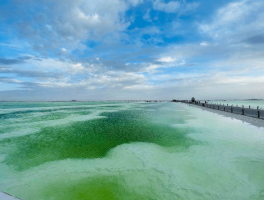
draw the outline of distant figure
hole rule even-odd
[[[195,102],[195,98],[193,96],[191,99],[192,104],[193,103]]]
[[[71,100],[72,102],[76,102],[78,100]]]

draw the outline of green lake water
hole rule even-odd
[[[255,127],[241,121],[219,115],[183,104],[173,103],[143,103],[61,102],[21,103],[0,103],[0,190],[6,192],[24,200],[68,200],[72,199],[105,200],[109,199],[118,200],[144,200],[155,199],[159,200],[190,199],[264,199],[264,129]]]

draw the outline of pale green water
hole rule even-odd
[[[264,199],[264,130],[249,125],[240,121],[218,115],[182,104],[170,103],[67,103],[0,103],[0,189],[24,200],[53,199],[115,199],[119,200],[172,199]]]
[[[243,107],[248,108],[250,106],[252,108],[257,108],[259,105],[259,109],[264,109],[264,101],[262,100],[227,100],[225,101],[209,101],[209,103],[218,103],[223,104],[227,105],[226,104],[235,106],[238,105],[240,107],[245,106]]]

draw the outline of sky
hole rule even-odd
[[[184,99],[189,99],[193,96],[197,99],[235,99],[264,98],[264,0],[172,0],[74,0],[0,0],[0,100],[23,101],[55,101],[60,100],[65,101],[74,99],[83,101],[98,100],[146,100],[155,99],[159,100]]]

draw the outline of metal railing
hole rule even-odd
[[[255,109],[250,107],[246,108],[243,106],[242,107],[225,104],[216,104],[202,103],[198,101],[194,102],[183,102],[186,103],[196,105],[203,107],[204,107],[217,110],[228,112],[236,114],[238,114],[251,117],[262,119],[264,119],[264,110],[260,109],[259,110],[259,106]]]

